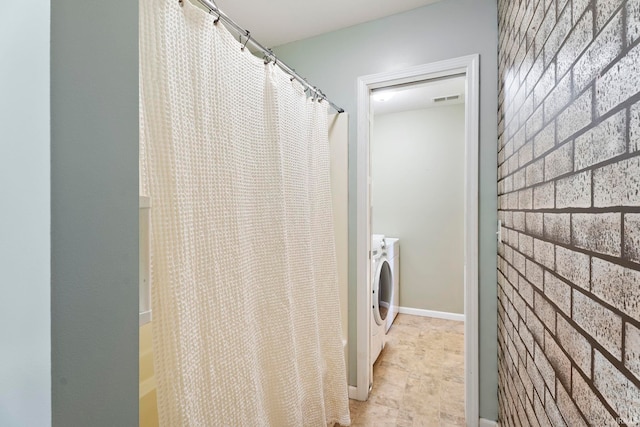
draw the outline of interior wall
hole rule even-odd
[[[499,245],[499,381],[500,425],[606,426],[635,425],[640,421],[640,45],[640,1],[543,0],[515,1],[499,0],[499,63],[500,83],[499,130],[499,215],[503,223],[503,243]]]
[[[479,224],[479,270],[480,416],[489,419],[497,419],[497,358],[496,245],[497,201],[496,187],[497,95],[497,3],[493,0],[445,0],[414,10],[274,48],[279,57],[320,88],[336,103],[355,117],[357,113],[357,100],[356,83],[359,76],[402,69],[416,65],[473,54],[480,54],[480,71]],[[356,368],[356,239],[356,173],[357,157],[356,120],[352,120],[349,129],[349,233],[349,299],[350,303],[349,318],[349,384],[355,384]]]
[[[138,3],[125,0],[116,0],[100,3],[57,0],[51,6],[51,187],[51,261],[52,414],[54,426],[132,426],[138,423],[138,107]]]
[[[9,427],[28,426],[46,426],[51,424],[50,257],[50,155],[49,85],[50,1],[36,0],[27,7],[21,2],[3,2],[0,15],[0,193],[1,197],[0,224],[0,314],[0,425]]]
[[[460,314],[464,314],[464,189],[465,109],[464,104],[451,105],[375,116],[371,136],[371,169],[372,229],[374,233],[400,239],[400,306],[404,307]]]

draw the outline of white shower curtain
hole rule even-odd
[[[141,115],[141,189],[151,197],[153,346],[160,423],[164,426],[314,426],[350,423],[342,344],[331,204],[326,104],[308,100],[301,86],[273,64],[268,65],[245,49],[211,16],[186,1],[181,8],[177,0],[140,0]]]

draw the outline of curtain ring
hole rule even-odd
[[[241,48],[241,51],[245,51],[244,50],[247,44],[251,38],[250,32],[247,29],[246,34],[247,39]]]
[[[214,25],[216,25],[217,26],[220,20],[221,16],[219,13],[214,21]],[[213,13],[213,11],[210,12]]]

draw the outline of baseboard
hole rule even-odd
[[[405,314],[427,317],[430,317],[451,320],[458,321],[464,321],[465,319],[464,314],[451,313],[420,309],[405,307],[399,307],[398,313]]]
[[[481,418],[479,420],[478,427],[499,427],[498,422]]]
[[[348,397],[351,399],[357,400],[357,387],[353,386],[348,386]]]

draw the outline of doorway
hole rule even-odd
[[[375,305],[372,295],[372,274],[371,269],[372,257],[372,221],[371,196],[371,130],[373,117],[370,98],[373,92],[383,94],[393,87],[398,88],[412,83],[432,81],[454,77],[462,77],[464,81],[464,138],[463,161],[464,165],[463,216],[463,246],[464,260],[463,264],[464,324],[464,384],[465,416],[467,425],[472,426],[478,424],[478,225],[478,172],[479,60],[478,54],[392,72],[365,76],[358,79],[358,158],[365,161],[358,161],[357,178],[357,330],[357,386],[351,389],[350,397],[359,400],[366,400],[369,394],[372,377],[370,348],[372,339],[371,307]]]

